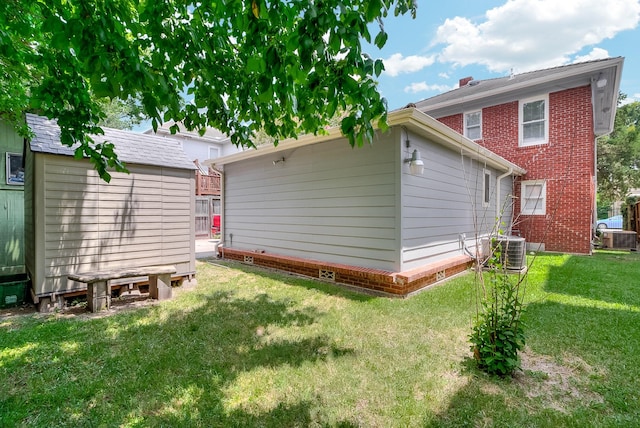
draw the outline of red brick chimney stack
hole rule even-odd
[[[466,85],[471,81],[473,80],[473,78],[472,76],[468,76],[468,77],[463,78],[459,80],[459,87],[462,87]]]

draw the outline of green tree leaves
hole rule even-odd
[[[0,6],[0,65],[4,71],[0,76],[0,115],[19,126],[24,111],[32,111],[58,120],[64,144],[78,144],[102,174],[117,158],[112,151],[94,146],[88,135],[99,133],[99,124],[104,117],[103,98],[140,99],[144,114],[151,118],[154,126],[170,119],[183,122],[190,130],[203,130],[209,125],[231,135],[235,144],[251,146],[254,133],[262,129],[275,142],[302,134],[322,132],[336,111],[346,112],[341,127],[352,145],[360,145],[372,138],[375,121],[385,125],[386,103],[377,91],[375,79],[385,69],[381,60],[374,60],[362,52],[361,39],[371,41],[370,23],[378,22],[379,31],[373,41],[378,48],[388,40],[381,20],[392,10],[397,15],[409,12],[415,16],[416,4],[411,0],[376,0],[293,2],[254,0],[191,3],[186,1],[116,0],[105,2],[94,0],[40,0],[33,3],[10,0]],[[185,92],[193,101],[185,105],[182,101]]]
[[[609,203],[616,201],[624,200],[629,190],[635,187],[640,187],[640,102],[634,102],[618,107],[615,120],[614,131],[608,136],[598,139],[597,147],[598,183],[598,191],[601,201]],[[621,102],[626,96],[622,93],[619,98]]]

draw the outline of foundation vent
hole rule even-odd
[[[328,280],[335,281],[335,272],[333,271],[322,269],[320,269],[319,272],[319,278]]]
[[[247,263],[252,264],[254,263],[254,259],[253,256],[249,256],[245,255],[244,258],[244,262]]]

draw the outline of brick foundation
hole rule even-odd
[[[403,297],[463,272],[472,266],[472,258],[463,255],[455,256],[446,260],[432,263],[423,267],[403,272],[392,272],[384,270],[366,268],[281,255],[221,247],[218,250],[221,257],[228,260],[232,260],[263,267],[276,269],[309,277],[333,282],[359,288],[377,293]]]

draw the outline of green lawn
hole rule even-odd
[[[191,291],[179,291],[173,300],[105,316],[40,315],[0,316],[0,427],[106,426],[299,427],[398,427],[467,426],[530,427],[640,426],[640,256],[634,253],[600,252],[592,257],[538,254],[527,281],[527,349],[523,356],[523,371],[508,379],[491,378],[478,371],[470,357],[468,338],[474,316],[474,277],[471,273],[404,300],[365,296],[331,285],[232,264],[198,263],[198,287]]]

